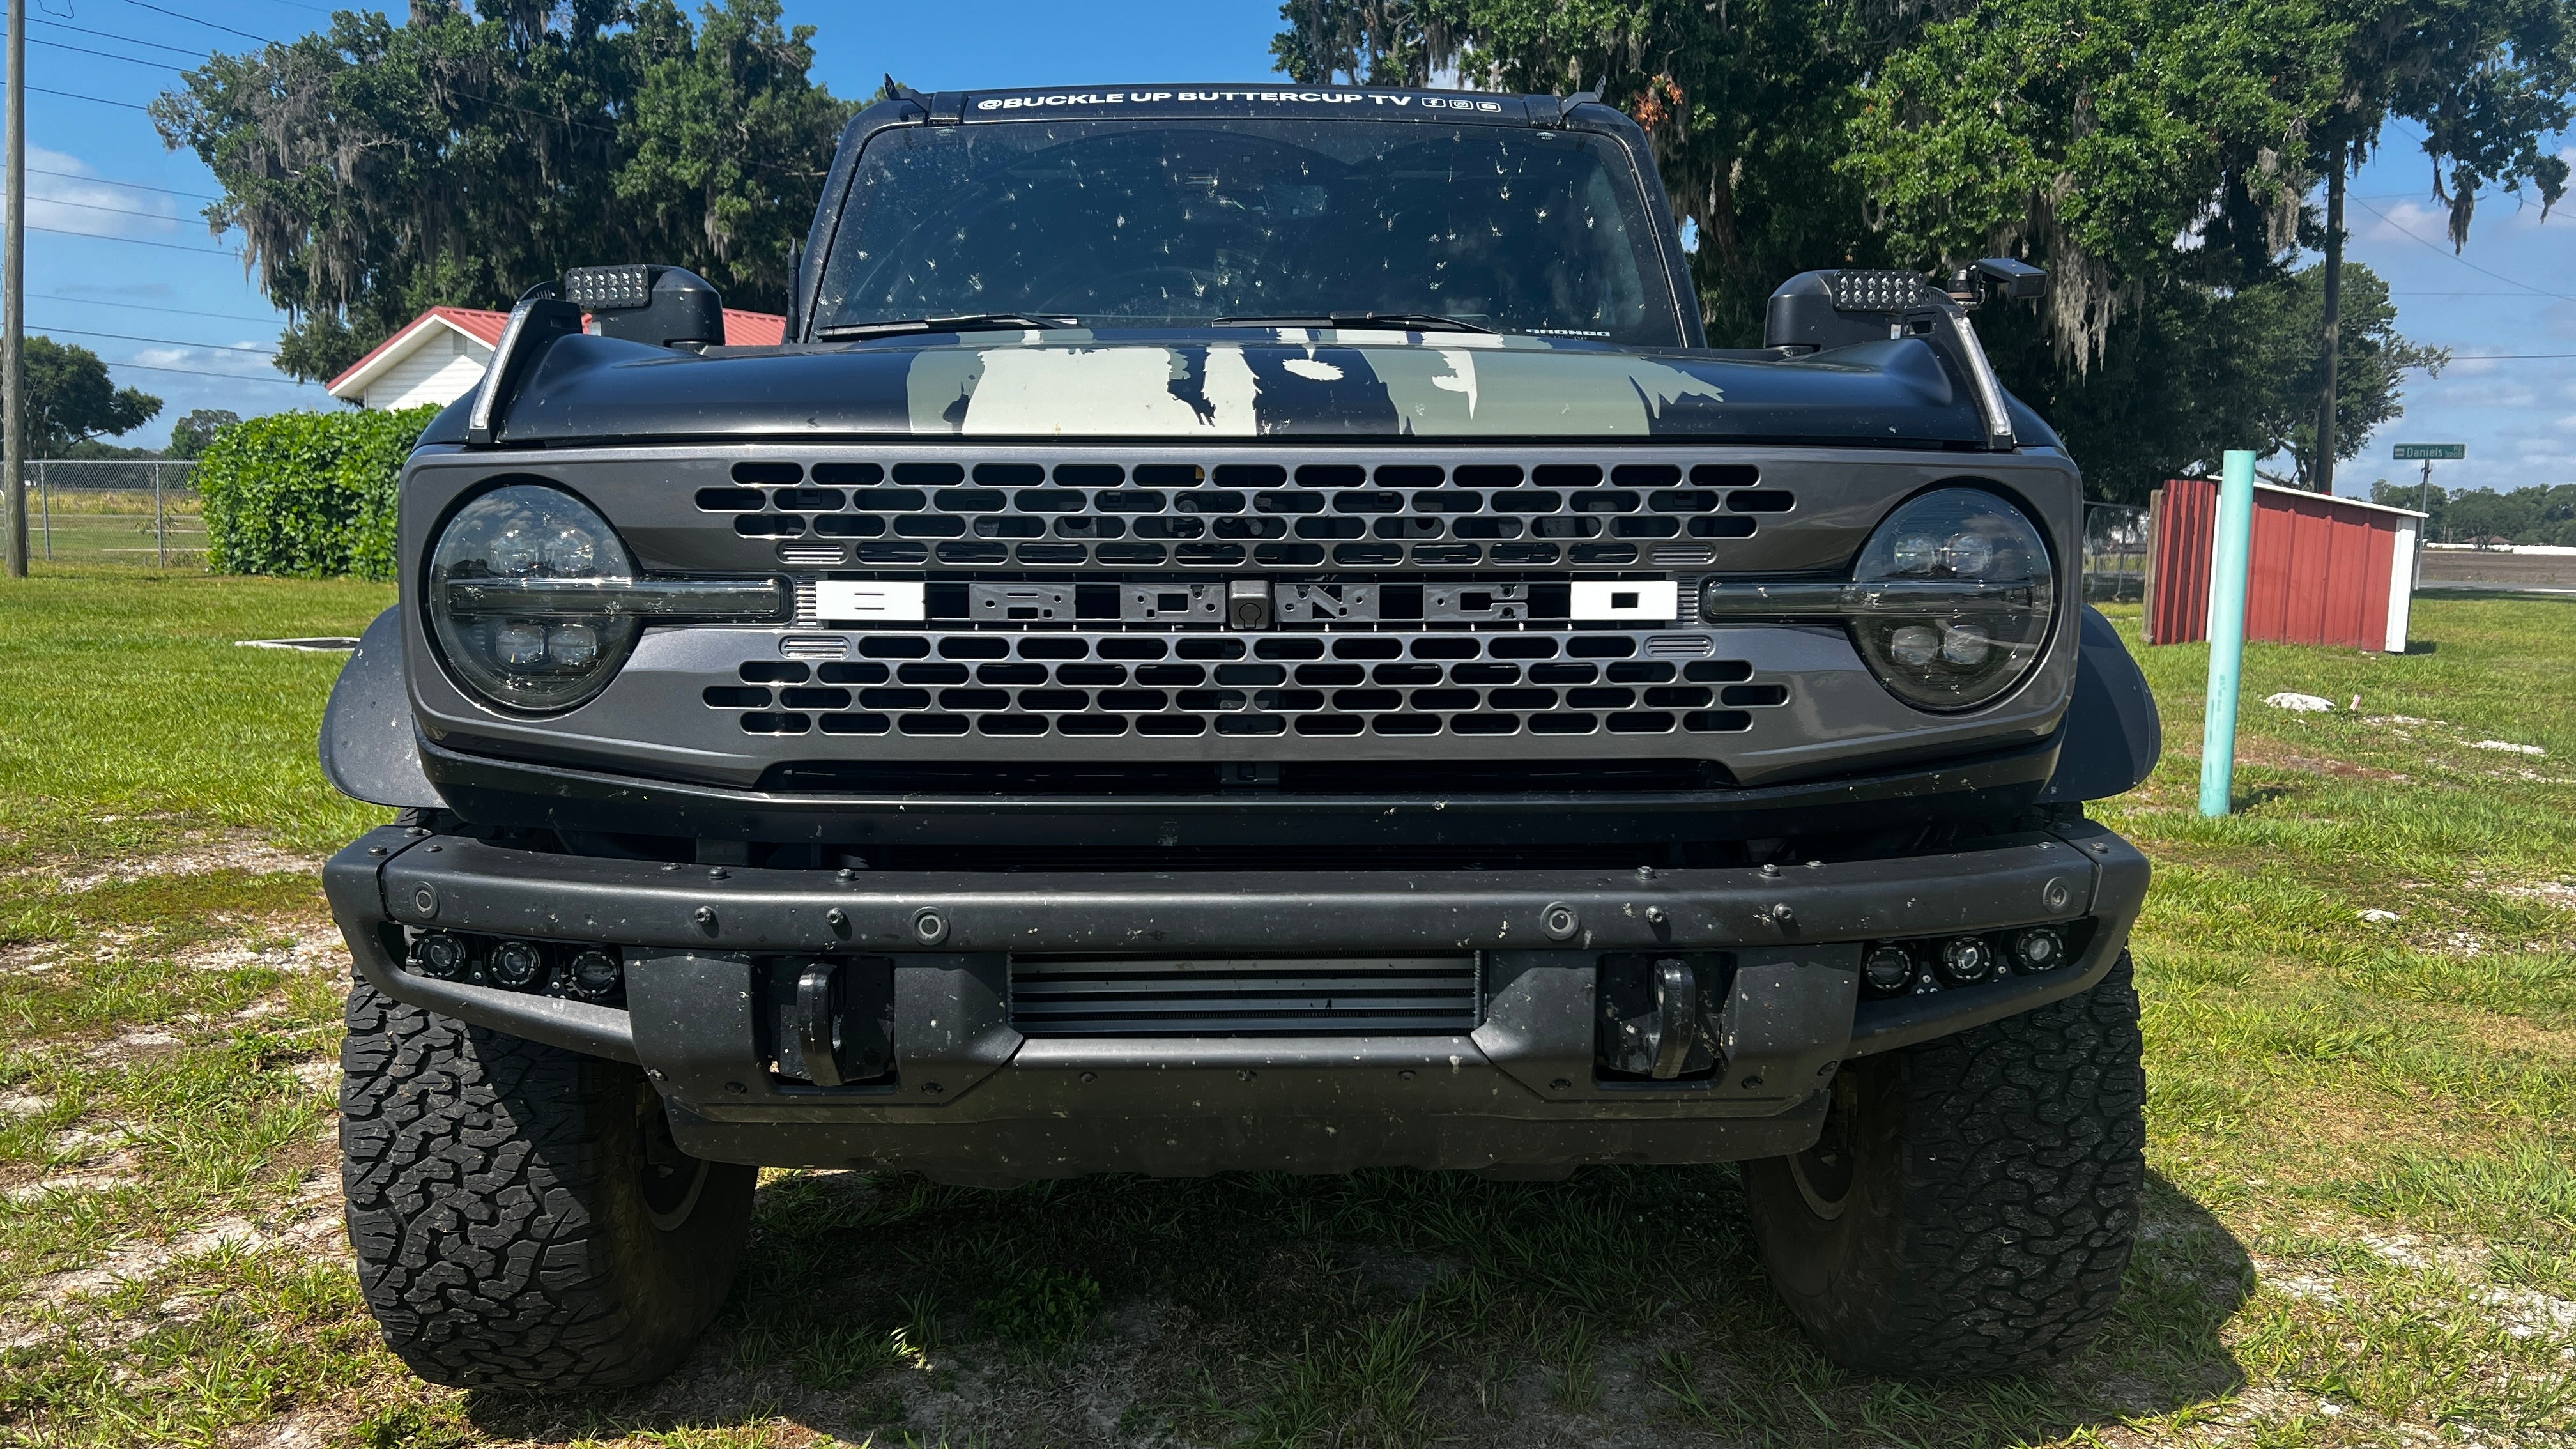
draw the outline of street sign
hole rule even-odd
[[[2400,461],[2427,460],[2465,460],[2466,444],[2456,443],[2414,444],[2400,443],[2394,445],[2393,459]]]

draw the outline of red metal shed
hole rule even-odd
[[[2247,639],[2401,652],[2406,648],[2421,512],[2257,483],[2245,628]],[[2158,490],[2150,506],[2151,551],[2145,609],[2145,638],[2157,644],[2207,640],[2211,568],[2219,486],[2214,479],[2171,480]]]

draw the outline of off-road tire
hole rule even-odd
[[[341,1135],[348,1226],[364,1294],[390,1348],[424,1379],[448,1386],[558,1390],[621,1387],[653,1380],[675,1367],[722,1304],[749,1229],[756,1169],[686,1159],[671,1144],[658,1096],[636,1068],[473,1026],[402,1003],[359,981],[347,1000]]]
[[[2131,1251],[2144,1177],[2143,1078],[2138,1004],[2127,954],[2089,991],[1964,1033],[1847,1064],[1838,1075],[1825,1135],[1809,1153],[1748,1163],[1745,1174],[1755,1230],[1772,1281],[1807,1334],[1832,1360],[1863,1372],[1916,1376],[1984,1376],[2039,1370],[2089,1344],[2114,1308]]]

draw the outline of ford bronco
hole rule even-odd
[[[480,385],[428,428],[400,478],[400,602],[370,627],[331,698],[320,750],[339,789],[403,813],[329,862],[326,889],[354,957],[342,1104],[348,1221],[367,1298],[395,1352],[440,1383],[565,1388],[639,1382],[674,1366],[726,1297],[763,1165],[880,1169],[987,1187],[1078,1174],[1427,1169],[1546,1180],[1590,1164],[1738,1163],[1767,1268],[1794,1316],[1836,1360],[1877,1373],[2011,1373],[2083,1345],[2115,1303],[2143,1183],[2140,1039],[2126,946],[2148,865],[2082,809],[2141,780],[2160,742],[2137,667],[2081,594],[2082,485],[2051,428],[1998,385],[1970,315],[2044,290],[2036,268],[1992,258],[1941,276],[1826,268],[1778,288],[1761,348],[1709,348],[1672,210],[1639,127],[1592,96],[1182,86],[899,95],[855,117],[828,172],[779,346],[729,346],[715,289],[666,265],[584,268],[521,299]]]

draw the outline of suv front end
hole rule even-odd
[[[1678,251],[1635,128],[1602,107],[1526,97],[1454,125],[1517,128],[1636,168],[1626,326],[1670,330],[1662,344],[1572,326],[1500,332],[1444,314],[1078,317],[1023,311],[832,323],[861,292],[833,239],[868,201],[870,142],[891,135],[941,178],[975,126],[1054,125],[1041,92],[891,101],[852,124],[785,347],[657,346],[578,332],[568,302],[525,302],[481,392],[433,425],[402,478],[402,602],[371,629],[335,696],[323,746],[335,783],[408,814],[337,855],[325,878],[365,990],[412,1011],[634,1070],[649,1084],[640,1155],[701,1202],[717,1165],[894,1168],[983,1186],[1082,1173],[1423,1168],[1551,1178],[1583,1164],[1758,1161],[1823,1224],[1863,1215],[1818,1206],[1867,1117],[1858,1095],[1907,1052],[2121,993],[2147,864],[2080,808],[2139,779],[2156,754],[2153,708],[2115,635],[2080,603],[2081,480],[2042,423],[1995,392],[1956,305],[1929,287],[1858,305],[1833,273],[1823,338],[1712,352],[1677,301]],[[1230,227],[1224,172],[1200,186],[1209,113],[1274,149],[1303,99],[1185,101],[1179,88],[1062,139],[1110,155],[1171,128],[1161,180]],[[1279,223],[1342,193],[1273,180],[1249,190]],[[1017,135],[994,175],[1058,178]],[[425,1373],[472,1377],[490,1364],[420,1348]]]

